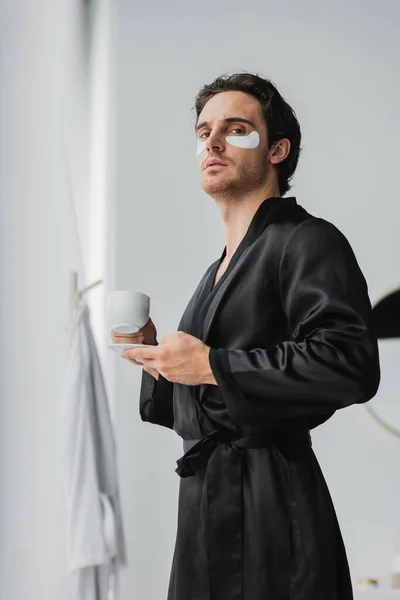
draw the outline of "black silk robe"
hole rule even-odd
[[[329,419],[336,410],[371,399],[378,389],[380,374],[377,341],[373,328],[367,286],[347,239],[334,225],[305,211],[294,199],[273,197],[264,201],[257,210],[244,237],[217,285],[213,288],[216,271],[227,250],[206,271],[183,314],[178,329],[195,336],[211,347],[210,364],[218,385],[205,384],[193,386],[170,382],[160,375],[158,382],[143,370],[139,412],[143,420],[172,429],[192,446],[178,462],[180,479],[177,534],[167,600],[350,600],[353,596],[345,549],[330,495],[311,445],[309,431]]]

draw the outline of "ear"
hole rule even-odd
[[[291,145],[289,139],[283,138],[274,144],[271,148],[269,152],[269,161],[273,164],[277,164],[281,162],[286,159],[290,151]]]

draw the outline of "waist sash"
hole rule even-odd
[[[206,499],[201,506],[203,520],[205,527],[205,538],[209,580],[209,600],[242,600],[243,594],[242,552],[243,534],[242,502],[243,494],[242,487],[243,449],[272,447],[276,446],[289,458],[297,455],[300,449],[311,447],[311,438],[309,430],[280,431],[272,430],[238,438],[232,434],[215,430],[198,440],[183,440],[184,455],[177,461],[177,474],[183,478],[194,476],[202,466],[205,470],[202,497]]]

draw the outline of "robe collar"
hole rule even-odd
[[[246,248],[250,246],[262,233],[270,222],[273,220],[273,216],[284,209],[292,210],[297,204],[296,197],[270,197],[263,201],[259,206],[254,214],[246,233],[230,260],[227,268],[215,287],[208,292],[214,296],[208,308],[204,321],[202,340],[205,344],[209,334],[213,323],[218,311],[218,307],[222,302],[223,297],[229,287],[230,274]],[[218,262],[212,271],[211,277],[213,282],[216,272],[220,264],[226,255],[226,245]]]

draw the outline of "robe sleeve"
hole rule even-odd
[[[279,266],[279,285],[281,304],[287,321],[288,339],[269,348],[239,349],[211,348],[209,356],[210,365],[227,407],[231,419],[234,424],[250,424],[271,418],[304,418],[327,414],[355,403],[364,403],[376,394],[380,379],[380,371],[377,340],[372,324],[372,312],[366,282],[347,239],[334,225],[322,219],[313,218],[298,224],[283,249]]]
[[[140,407],[140,415],[143,421],[145,421],[173,429],[174,420],[173,409],[173,382],[168,381],[160,374],[158,380],[143,369],[142,376],[139,407]]]

